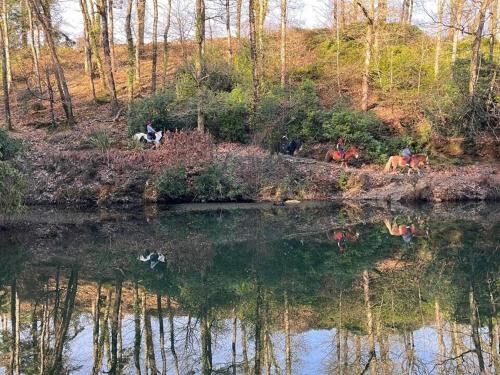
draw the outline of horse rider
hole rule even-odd
[[[402,152],[402,156],[406,163],[407,164],[409,164],[412,156],[412,151],[411,153],[410,147],[407,143],[405,146],[405,147]]]
[[[345,156],[345,148],[343,139],[340,137],[337,142],[336,148],[337,150],[340,154],[341,160],[344,160]]]
[[[149,120],[147,122],[147,136],[149,140],[153,140],[156,139],[156,133],[155,129],[152,126],[152,122],[153,121]]]

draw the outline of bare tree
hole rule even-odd
[[[365,51],[364,69],[362,83],[362,93],[361,106],[363,111],[367,111],[368,109],[369,92],[370,70],[372,54],[372,50],[374,41],[374,0],[369,0],[369,10],[361,3],[361,0],[357,0],[357,4],[361,9],[367,21],[367,25]]]
[[[32,10],[36,16],[44,31],[46,44],[47,44],[56,75],[57,84],[62,104],[66,117],[68,125],[71,126],[75,124],[71,97],[68,88],[63,69],[58,56],[54,40],[52,34],[52,25],[50,19],[50,9],[42,4],[41,0],[29,0]]]
[[[500,0],[492,0],[491,3],[490,18],[489,25],[490,29],[489,50],[489,58],[492,63],[494,60],[494,53],[496,41],[496,36],[498,28],[498,9],[500,4]]]
[[[480,56],[480,50],[487,9],[489,8],[490,2],[492,0],[481,0],[476,22],[476,29],[474,34],[474,38],[472,46],[472,50],[470,67],[469,84],[469,95],[470,101],[474,99],[476,92],[478,78],[479,74]]]
[[[280,21],[281,27],[281,39],[280,48],[281,70],[281,86],[284,88],[287,82],[287,76],[286,53],[287,29],[287,0],[281,0],[281,23]]]
[[[39,60],[39,54],[37,50],[36,44],[35,33],[35,27],[31,9],[28,4],[26,0],[27,15],[28,19],[29,32],[30,38],[29,37],[30,42],[29,44],[33,62],[33,66],[38,89],[40,93],[42,93],[41,74]]]
[[[3,95],[4,107],[5,125],[7,129],[12,130],[12,124],[10,108],[9,86],[8,81],[7,64],[8,64],[7,60],[6,51],[4,44],[4,32],[3,27],[0,27],[0,43],[1,55],[2,67],[1,65],[2,71],[2,81]]]
[[[134,286],[134,297],[133,301],[134,319],[134,357],[135,375],[141,375],[140,350],[141,352],[141,311],[140,304],[139,289],[137,281],[135,281]]]
[[[109,41],[110,47],[111,63],[112,69],[114,73],[116,72],[115,55],[114,34],[114,12],[113,8],[114,0],[107,0],[108,2],[108,27]]]
[[[84,41],[85,45],[84,48],[86,65],[87,69],[87,73],[93,101],[96,102],[96,94],[94,82],[94,75],[92,61],[92,51],[90,39],[91,38],[90,33],[91,26],[89,21],[86,0],[80,0],[80,5],[83,17],[84,33]]]
[[[230,6],[230,2],[229,0],[225,0],[225,4],[226,20],[225,24],[226,28],[227,39],[228,57],[229,61],[231,61],[233,52],[232,50],[232,46],[231,25]]]
[[[203,83],[205,71],[204,60],[205,27],[206,16],[205,13],[205,4],[204,0],[196,0],[196,39],[197,51],[195,67],[196,73],[196,80],[198,88],[197,99],[197,127],[199,131],[203,132],[205,128],[205,120],[203,107],[204,103],[203,96]]]
[[[239,44],[241,40],[241,26],[242,10],[243,0],[236,0],[236,36]]]
[[[112,66],[110,44],[109,37],[108,14],[108,5],[107,0],[99,0],[97,7],[99,13],[101,17],[101,21],[102,25],[101,30],[101,42],[103,50],[105,67],[105,71],[107,84],[109,88],[111,99],[111,107],[112,113],[116,113],[118,109],[118,102],[116,90],[113,70]]]
[[[167,8],[165,18],[165,25],[163,37],[163,82],[165,86],[167,79],[167,72],[169,60],[169,41],[168,41],[171,24],[171,22],[172,0],[167,0]]]
[[[2,18],[1,23],[3,39],[3,47],[5,52],[6,60],[6,65],[4,65],[6,69],[7,75],[7,83],[10,91],[10,87],[12,79],[11,65],[10,52],[10,46],[8,22],[8,15],[7,0],[2,0]]]
[[[131,23],[132,12],[133,0],[127,0],[126,20],[125,24],[125,28],[127,43],[127,96],[129,105],[133,99],[134,93],[135,67],[135,51]]]
[[[250,117],[250,121],[249,121],[251,129],[255,129],[256,123],[256,114],[257,110],[259,81],[258,72],[257,49],[256,32],[256,28],[255,11],[254,0],[249,0],[249,28],[250,50],[250,54],[252,66],[252,95]]]
[[[158,18],[158,0],[153,0],[153,19],[152,42],[152,69],[151,86],[151,90],[153,94],[156,92],[157,86],[157,56],[158,44],[157,40]]]
[[[456,60],[458,51],[458,43],[460,31],[459,29],[461,25],[463,16],[463,11],[465,3],[465,0],[452,0],[452,21],[453,25],[452,32],[452,52],[451,59],[453,64]]]
[[[442,45],[443,21],[443,17],[445,2],[445,0],[438,0],[437,7],[437,28],[436,43],[435,52],[434,73],[434,77],[437,78],[439,74],[440,68],[441,47]]]
[[[111,321],[111,366],[109,370],[109,374],[115,375],[120,372],[118,360],[118,332],[119,328],[120,312],[122,292],[122,277],[119,273],[116,278],[115,285],[115,296],[114,300],[112,316]]]
[[[145,19],[145,10],[146,0],[137,0],[136,5],[136,63],[136,80],[139,86],[139,91],[141,91],[141,73],[140,60],[144,54],[144,41]]]

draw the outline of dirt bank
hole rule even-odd
[[[240,199],[244,201],[280,201],[289,199],[308,200],[335,200],[339,199],[397,201],[438,201],[495,200],[500,198],[500,177],[498,165],[491,163],[474,164],[463,166],[428,166],[421,177],[416,175],[408,176],[402,172],[386,173],[379,166],[364,166],[344,169],[337,165],[306,158],[272,155],[256,147],[224,144],[214,148],[210,155],[201,157],[198,164],[193,162],[187,166],[189,175],[196,175],[205,163],[217,162],[222,163],[233,171],[238,184],[244,187]],[[92,150],[66,151],[55,150],[50,152],[31,149],[18,156],[16,163],[27,176],[28,184],[27,204],[69,204],[98,205],[154,203],[163,201],[155,189],[155,181],[165,167],[180,162],[174,157],[166,158],[163,150],[112,150],[107,154]]]

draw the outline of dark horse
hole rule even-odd
[[[299,139],[295,139],[290,142],[287,136],[283,136],[281,139],[280,143],[279,152],[284,154],[288,154],[289,155],[294,156],[296,152],[301,150],[303,144],[301,140]]]

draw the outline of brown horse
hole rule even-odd
[[[390,157],[384,169],[387,172],[396,170],[398,166],[404,169],[404,168],[408,167],[408,176],[412,171],[416,170],[420,176],[420,171],[419,167],[429,164],[428,156],[424,154],[416,154],[411,156],[409,164],[403,156],[395,155]]]
[[[326,153],[325,158],[325,162],[331,162],[332,160],[339,161],[343,164],[347,165],[347,161],[354,157],[356,160],[359,156],[358,150],[354,147],[351,147],[346,151],[343,160],[341,157],[340,151],[336,150],[330,150]]]
[[[405,242],[410,242],[413,237],[428,237],[429,234],[427,228],[423,229],[414,224],[408,225],[398,225],[395,221],[391,222],[390,218],[385,218],[384,223],[387,228],[389,232],[392,236],[401,236]]]

